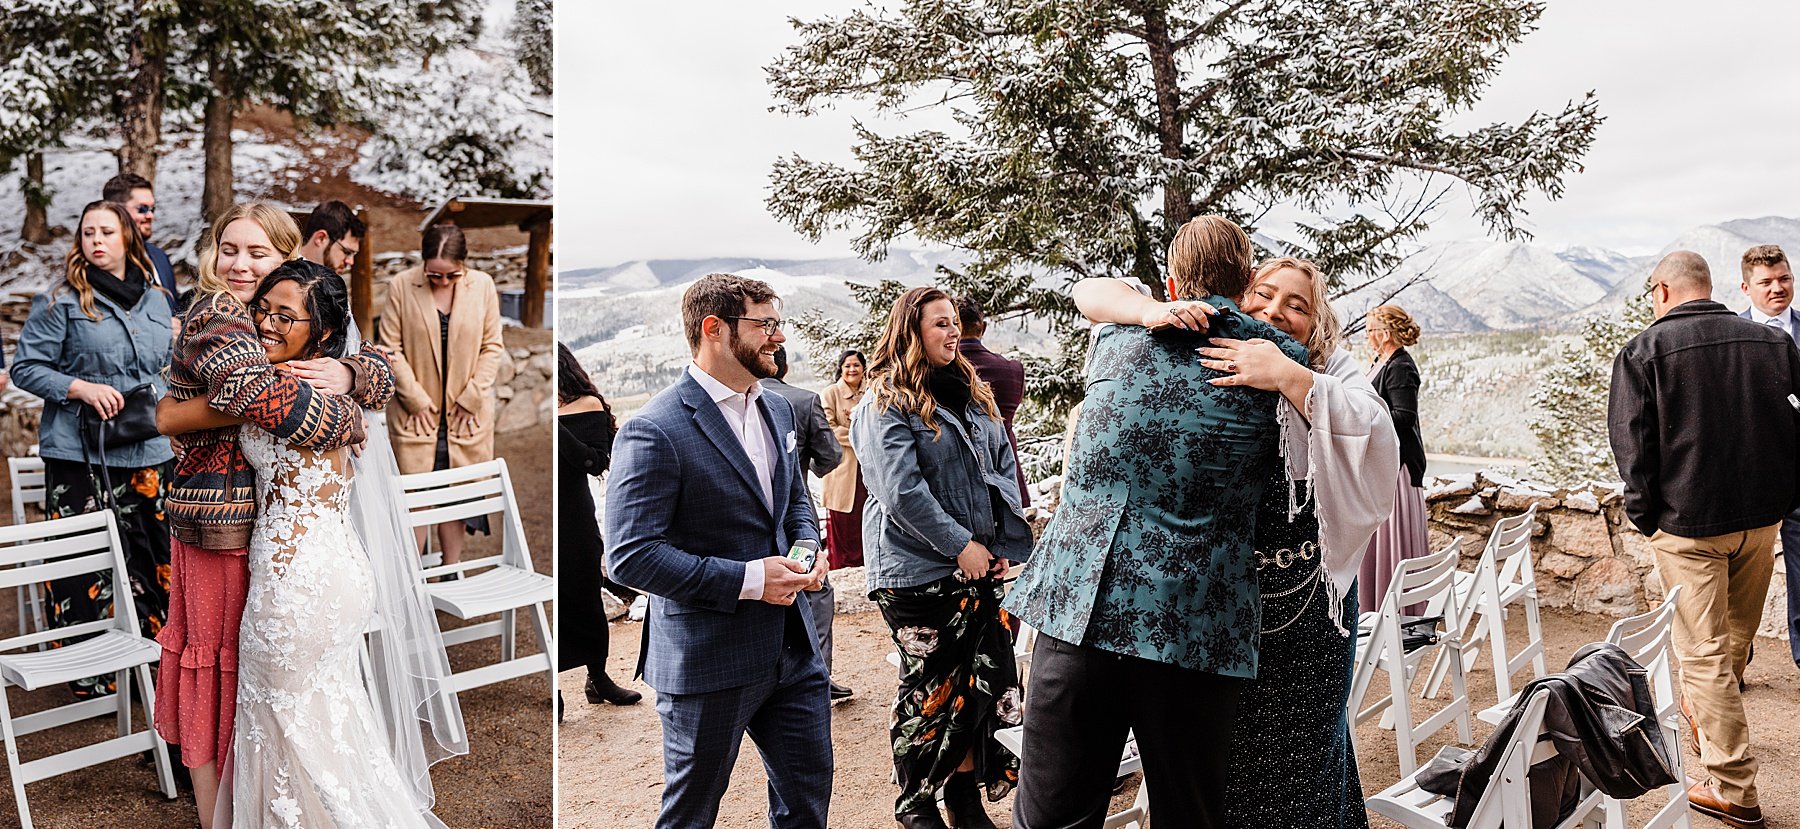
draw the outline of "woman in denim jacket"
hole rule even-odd
[[[935,800],[941,788],[954,826],[993,829],[981,802],[979,786],[985,785],[989,801],[999,801],[1017,782],[1018,760],[993,740],[994,731],[1021,722],[1020,693],[1010,634],[1000,609],[1001,579],[1011,561],[1022,561],[1031,554],[1032,534],[1020,511],[1015,457],[990,389],[957,351],[960,330],[951,298],[935,287],[909,289],[895,304],[869,368],[871,391],[852,414],[851,439],[869,495],[863,524],[868,586],[893,634],[902,662],[902,676],[891,728],[900,791],[895,816],[906,829],[946,827]]]
[[[84,447],[79,424],[82,409],[94,408],[107,420],[124,408],[126,393],[143,384],[153,385],[152,403],[165,392],[160,374],[169,364],[172,342],[170,297],[145,276],[153,272],[135,222],[120,204],[102,201],[86,205],[66,265],[65,279],[52,290],[35,296],[20,335],[13,368],[14,384],[44,400],[40,426],[40,455],[45,463],[46,512],[51,519],[84,514],[115,504],[128,576],[143,633],[153,637],[167,620],[170,550],[164,503],[173,455],[168,440],[159,436],[135,443],[105,446],[104,465],[96,447]],[[110,616],[113,598],[109,576],[89,574],[51,581],[46,599],[46,618],[51,627],[63,627]],[[74,691],[81,698],[111,693],[111,675],[77,680]]]

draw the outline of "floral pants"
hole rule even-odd
[[[1018,725],[1022,721],[1021,692],[1006,615],[1001,609],[1002,585],[995,577],[965,583],[952,576],[914,588],[879,588],[871,594],[891,630],[901,658],[901,681],[890,724],[894,762],[900,787],[896,815],[934,805],[936,793],[972,751],[977,781],[985,785],[990,802],[1002,799],[1017,784],[1019,761],[993,738],[996,730]]]
[[[164,507],[173,461],[159,465],[135,469],[114,467],[108,468],[126,566],[125,581],[131,592],[141,632],[153,639],[167,620],[171,577],[169,532]],[[110,573],[89,573],[46,582],[46,620],[51,629],[111,617],[114,611],[113,581]],[[77,461],[45,459],[47,517],[54,519],[91,513],[106,508],[107,501],[99,496],[104,487],[97,473],[100,469]],[[75,680],[71,687],[77,698],[89,698],[113,693],[114,678],[111,674]]]

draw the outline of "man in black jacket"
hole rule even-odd
[[[1755,783],[1758,761],[1750,754],[1747,723],[1738,686],[1772,575],[1772,550],[1781,519],[1800,505],[1800,482],[1794,462],[1800,439],[1800,355],[1784,332],[1743,320],[1712,299],[1709,267],[1697,253],[1676,250],[1659,262],[1648,281],[1657,321],[1629,342],[1615,360],[1609,403],[1609,437],[1624,484],[1626,517],[1651,540],[1665,586],[1684,585],[1675,617],[1675,643],[1681,666],[1683,693],[1699,732],[1702,765],[1711,777],[1690,787],[1693,808],[1739,828],[1763,826]]]

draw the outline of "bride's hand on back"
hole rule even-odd
[[[1289,383],[1310,376],[1310,370],[1292,360],[1273,342],[1263,339],[1240,340],[1215,336],[1210,341],[1213,345],[1196,349],[1205,359],[1200,362],[1207,367],[1225,373],[1224,377],[1214,378],[1206,381],[1217,386],[1246,386],[1258,389],[1280,391]]]
[[[348,366],[335,358],[321,357],[308,360],[290,361],[284,365],[298,378],[327,393],[341,395],[350,393],[354,386],[354,376]]]

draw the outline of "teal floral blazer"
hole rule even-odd
[[[1255,677],[1260,623],[1260,599],[1252,544],[1258,503],[1277,466],[1277,393],[1239,386],[1217,387],[1203,381],[1222,375],[1199,364],[1206,335],[1174,330],[1153,333],[1139,326],[1108,326],[1097,332],[1090,351],[1087,388],[1069,456],[1061,504],[1004,607],[1038,629],[1065,642],[1226,676]],[[1220,310],[1211,327],[1219,337],[1271,339],[1291,358],[1305,365],[1306,348],[1274,327],[1245,315],[1232,301],[1210,295],[1202,299]]]

